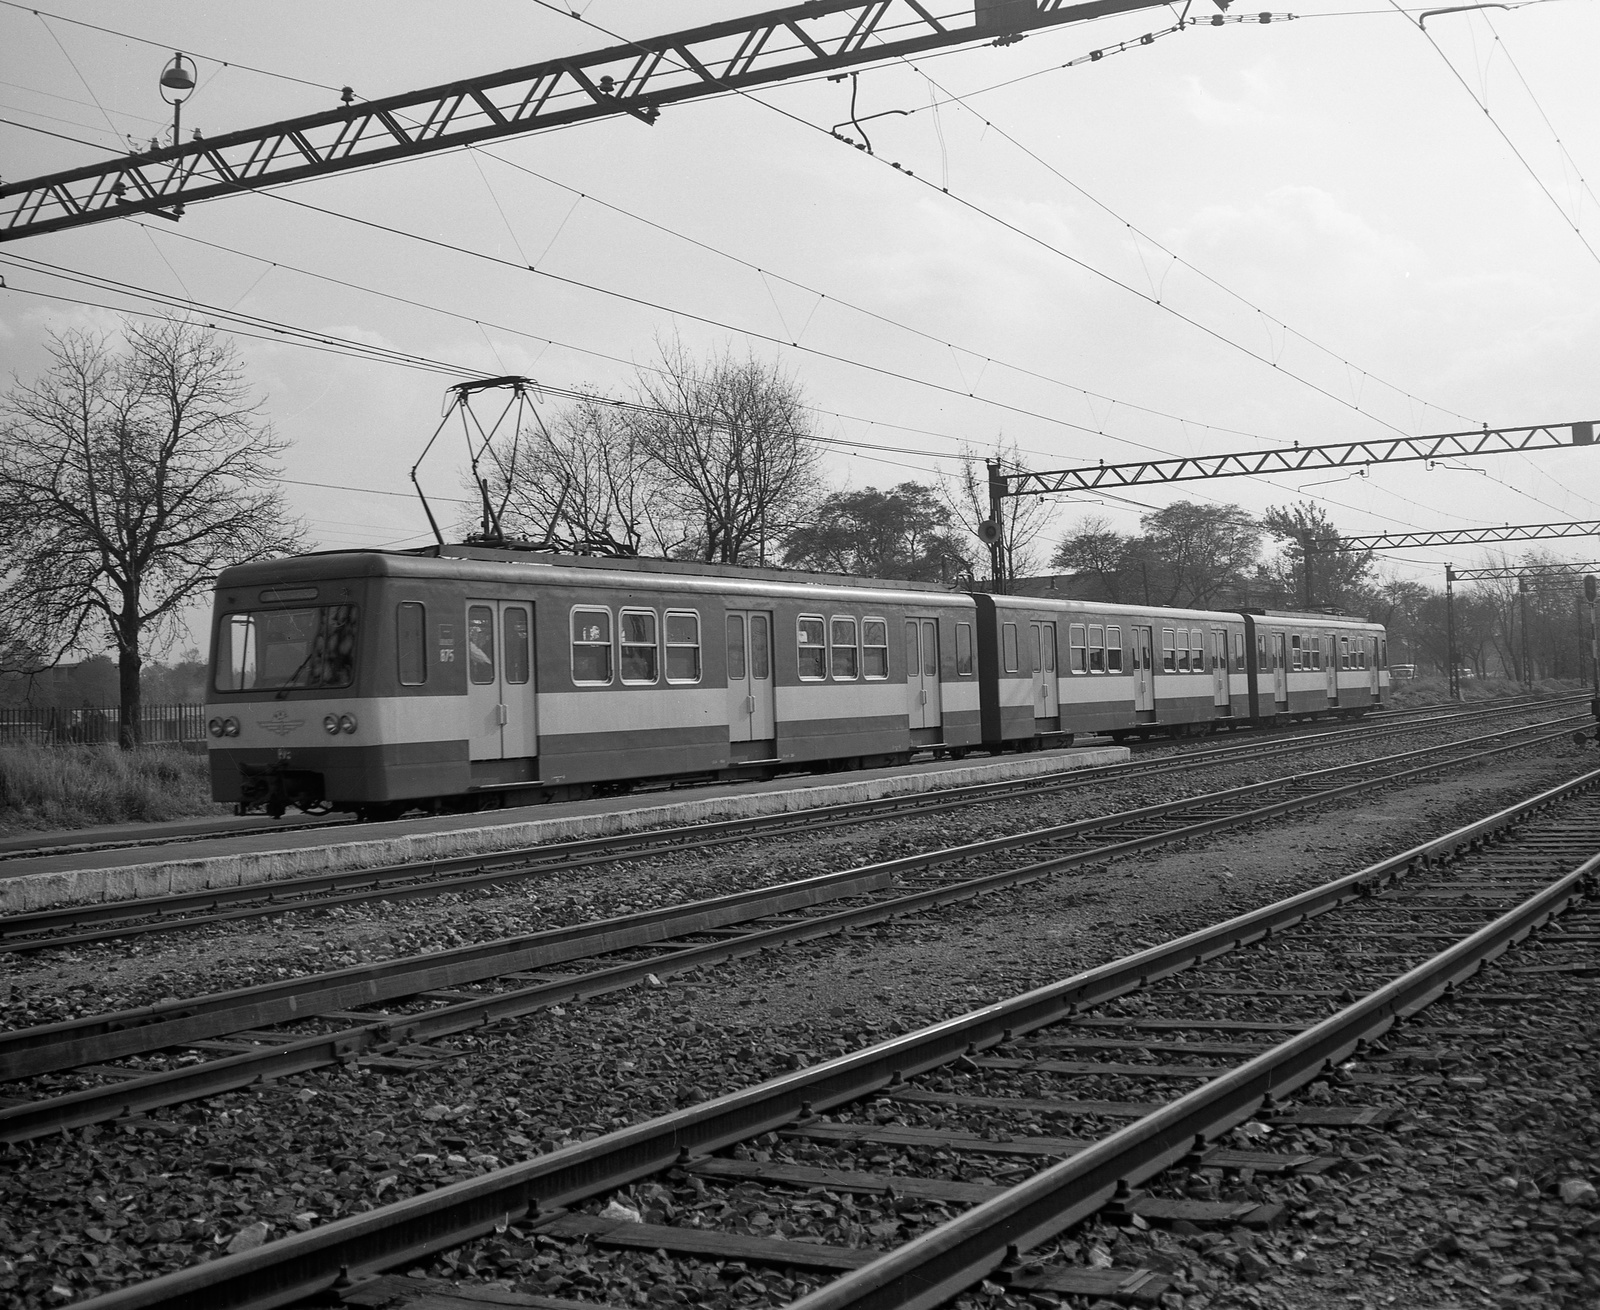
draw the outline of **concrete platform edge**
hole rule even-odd
[[[1035,777],[1126,761],[1130,753],[1123,747],[1099,747],[987,761],[981,764],[770,791],[682,799],[632,809],[580,814],[438,832],[423,832],[297,848],[155,862],[117,867],[28,874],[0,883],[0,913],[20,913],[65,905],[97,903],[270,882],[306,875],[482,854],[579,838],[612,835],[660,827],[807,810],[830,805],[950,789],[973,784]]]

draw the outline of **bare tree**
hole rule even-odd
[[[615,403],[599,395],[584,398],[557,414],[548,426],[525,427],[511,441],[497,443],[488,477],[491,497],[501,504],[501,525],[510,534],[559,550],[618,556],[665,554],[680,541],[671,514],[664,512],[665,487],[658,464],[644,447],[640,430]]]
[[[208,330],[172,321],[124,326],[125,348],[119,351],[104,337],[75,332],[51,338],[52,367],[33,384],[18,384],[0,403],[0,556],[9,566],[0,585],[0,609],[17,624],[16,642],[37,651],[40,668],[106,644],[118,654],[121,743],[126,749],[140,742],[140,671],[146,651],[174,636],[181,613],[228,565],[297,549],[303,530],[287,518],[280,493],[270,485],[283,444],[259,418],[233,347]]]
[[[943,495],[958,520],[980,542],[978,526],[990,518],[990,503],[986,460],[997,460],[1003,472],[1021,472],[1027,469],[1014,442],[1008,444],[1000,437],[989,452],[983,453],[963,443],[959,450],[961,468],[953,478],[947,478],[942,485]],[[1036,545],[1053,517],[1053,508],[1040,496],[1007,496],[1000,504],[999,576],[993,580],[1002,588],[1017,578],[1035,573],[1040,565]],[[987,544],[979,547],[987,552]]]
[[[659,343],[660,367],[640,372],[635,395],[642,408],[629,414],[641,450],[656,462],[666,496],[683,524],[682,554],[710,562],[738,563],[766,557],[768,544],[782,538],[797,525],[818,490],[817,459],[800,386],[776,368],[750,357],[740,361],[727,352],[701,363],[678,340]]]

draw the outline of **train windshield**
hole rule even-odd
[[[296,609],[230,613],[224,617],[219,632],[214,684],[219,691],[282,690],[293,688],[334,688],[350,686],[353,677],[358,620],[356,605],[334,605]]]

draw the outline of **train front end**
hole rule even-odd
[[[329,809],[358,809],[383,789],[372,773],[376,757],[381,754],[380,725],[362,700],[365,665],[371,661],[368,594],[375,579],[352,575],[349,558],[312,556],[230,568],[219,579],[214,606],[207,716],[208,744],[213,797],[244,812],[263,811],[277,818],[290,807],[313,813]]]

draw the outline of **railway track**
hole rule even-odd
[[[217,1094],[258,1081],[346,1063],[405,1073],[453,1056],[448,1038],[566,1001],[591,997],[741,956],[861,928],[1076,869],[1087,869],[1158,847],[1242,828],[1566,737],[1564,720],[1529,731],[1435,745],[1395,755],[1296,774],[1029,832],[979,841],[693,903],[534,934],[0,1034],[0,1080],[29,1093],[0,1107],[0,1141],[20,1141]]]
[[[319,874],[258,884],[0,916],[0,953],[71,947],[156,933],[189,930],[303,910],[466,892],[601,864],[658,856],[665,851],[705,850],[755,838],[859,825],[864,822],[937,814],[991,800],[1072,790],[1096,781],[1135,779],[1212,765],[1228,765],[1381,738],[1417,729],[1477,722],[1584,703],[1581,697],[1494,706],[1435,718],[1405,719],[1248,742],[1076,770],[1069,774],[971,785],[937,792],[828,806],[793,813],[729,820],[429,862]],[[1559,721],[1579,723],[1582,714]]]
[[[782,1282],[796,1310],[928,1310],[986,1279],[1013,1296],[1053,1292],[1153,1304],[1171,1281],[1160,1269],[1119,1265],[1059,1236],[1097,1214],[1126,1225],[1271,1226],[1283,1217],[1269,1190],[1341,1166],[1330,1141],[1402,1115],[1396,1063],[1451,1041],[1486,1038],[1501,1028],[1427,1008],[1451,997],[1471,1000],[1474,974],[1558,916],[1566,915],[1557,950],[1592,968],[1600,897],[1600,769],[1373,865],[1252,912],[978,1010],[694,1106],[96,1298],[95,1309],[268,1307],[315,1297],[355,1306],[557,1304],[512,1293],[381,1276],[472,1243],[455,1268],[472,1272],[476,1249],[526,1263],[573,1308],[602,1303],[596,1257],[640,1287],[701,1288],[753,1271]],[[1530,998],[1496,994],[1478,1000],[1514,1006]]]
[[[208,821],[195,821],[193,830],[89,842],[70,832],[0,839],[0,870],[7,861],[54,855],[84,854],[149,847],[180,846],[197,841],[279,835],[321,829],[338,830],[368,826],[351,817],[305,816],[245,826],[211,827]],[[1530,697],[1495,700],[1470,707],[1447,707],[1420,713],[1385,710],[1372,711],[1365,718],[1388,725],[1415,725],[1466,717],[1556,706],[1581,697]],[[1263,730],[1244,725],[1231,731],[1248,731],[1253,741],[1276,740],[1306,734],[1303,725]],[[1139,754],[1174,747],[1174,741],[1156,738],[1129,744]],[[629,790],[628,794],[647,796],[661,789],[647,784]],[[483,811],[490,818],[498,811]]]

